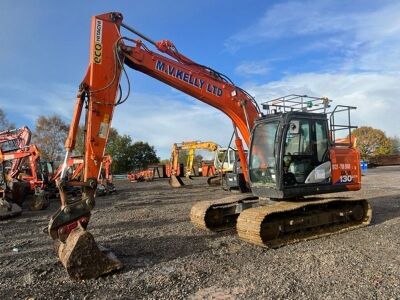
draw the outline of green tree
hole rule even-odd
[[[188,150],[180,150],[179,152],[178,161],[179,163],[183,163],[185,166],[189,155]]]
[[[106,152],[111,155],[112,159],[113,159],[112,170],[113,173],[127,173],[130,169],[130,147],[132,143],[131,137],[127,135],[122,135],[116,134],[118,135],[107,143]]]
[[[0,108],[0,131],[3,131],[8,130],[16,127],[15,126],[15,125],[8,120],[4,111]]]
[[[106,152],[109,153],[109,150],[117,140],[120,136],[118,132],[115,128],[110,128],[108,136],[108,138],[106,146]]]
[[[131,170],[138,170],[136,169],[142,170],[147,168],[149,164],[154,163],[158,163],[159,161],[158,156],[157,158],[156,152],[153,146],[151,146],[146,142],[139,141],[129,146],[129,156],[128,165]]]
[[[57,162],[62,160],[64,149],[64,144],[67,137],[69,128],[67,124],[57,115],[54,115],[49,117],[43,116],[39,116],[36,122],[35,130],[33,134],[33,142],[37,145],[41,152],[41,157],[48,161],[53,161]]]
[[[128,135],[120,135],[116,129],[110,127],[105,153],[111,155],[113,162],[111,167],[113,174],[118,174],[125,173],[136,170],[141,170],[147,168],[148,164],[158,162],[159,160],[153,147],[144,142],[139,142],[133,143],[131,137]],[[84,126],[80,126],[77,135],[74,153],[76,155],[80,155],[84,153]]]
[[[387,154],[391,153],[393,146],[392,140],[386,137],[385,133],[381,130],[366,126],[362,126],[352,131],[352,135],[354,135],[357,139],[357,147],[361,154],[362,159],[367,159],[373,156]]]

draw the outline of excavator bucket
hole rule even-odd
[[[21,207],[14,203],[10,203],[4,199],[0,199],[0,220],[1,220],[17,216],[21,214],[23,212],[22,211]]]
[[[77,280],[82,280],[96,278],[102,275],[121,269],[123,266],[113,253],[103,247],[97,245],[92,235],[79,224],[76,228],[71,231],[65,242],[62,242],[58,240],[55,243],[55,249],[61,262],[66,269],[70,277]]]
[[[183,186],[184,186],[184,184],[181,178],[177,176],[173,175],[171,175],[169,181],[170,186],[175,187],[173,188],[177,188]]]

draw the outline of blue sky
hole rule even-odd
[[[200,63],[212,67],[227,75],[238,85],[248,90],[259,102],[293,93],[327,96],[339,104],[355,105],[359,107],[353,119],[358,126],[367,125],[382,129],[390,136],[399,135],[400,97],[400,17],[400,2],[396,1],[224,1],[180,1],[56,1],[32,0],[21,1],[1,0],[0,8],[0,106],[17,126],[27,125],[33,128],[35,119],[40,115],[59,114],[66,122],[70,122],[77,89],[87,67],[91,16],[110,11],[121,11],[124,16],[124,22],[156,40],[170,39],[183,54]],[[133,91],[127,102],[117,108],[113,124],[120,132],[131,135],[134,140],[144,140],[155,146],[160,157],[168,158],[171,144],[185,140],[213,140],[225,146],[232,132],[232,126],[227,117],[218,111],[169,87],[133,70],[128,70]]]

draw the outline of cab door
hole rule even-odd
[[[289,122],[284,140],[283,151],[282,176],[284,186],[290,186],[326,182],[330,176],[329,149],[327,124],[326,120],[299,118],[292,118]]]

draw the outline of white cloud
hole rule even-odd
[[[49,85],[46,89],[40,89],[26,82],[2,82],[0,85],[0,89],[1,99],[0,97],[1,106],[8,114],[8,118],[12,121],[18,119],[21,117],[34,123],[39,115],[46,115],[57,114],[65,119],[69,120],[72,114],[76,92],[76,88],[68,85],[62,84]]]
[[[211,140],[226,147],[232,133],[232,123],[223,113],[211,107],[181,93],[177,94],[175,91],[163,96],[158,96],[150,94],[133,93],[125,103],[116,107],[112,124],[120,133],[130,135],[134,141],[142,140],[148,142],[156,148],[158,156],[169,159],[172,143],[188,140]],[[0,95],[13,95],[9,97],[4,96],[0,97],[0,107],[6,111],[8,119],[14,122],[22,118],[30,124],[17,124],[17,126],[27,125],[33,127],[38,116],[59,114],[67,123],[71,122],[77,90],[75,86],[57,84],[48,86],[45,91],[30,85],[29,83],[3,82],[0,86]]]
[[[262,102],[289,94],[306,94],[310,96],[326,96],[334,100],[333,105],[341,104],[359,107],[356,111],[352,113],[353,124],[359,126],[367,125],[384,130],[388,136],[399,135],[399,123],[400,107],[398,100],[400,97],[400,75],[396,74],[378,74],[370,72],[368,73],[356,73],[352,74],[340,73],[333,74],[327,73],[320,74],[316,73],[310,73],[288,76],[280,80],[261,85],[248,86],[247,89],[251,94],[255,95],[258,102]]]
[[[232,132],[232,124],[228,118],[222,113],[215,109],[192,98],[186,97],[185,101],[177,100],[178,98],[171,95],[157,96],[150,94],[139,94],[135,93],[125,104],[117,107],[115,113],[112,125],[120,132],[132,136],[133,140],[144,140],[155,146],[157,150],[157,154],[163,158],[169,158],[172,144],[176,142],[181,142],[187,140],[210,140],[218,143],[224,146],[228,143]]]
[[[269,39],[287,37],[326,34],[341,34],[348,33],[356,38],[355,42],[364,41],[372,42],[398,33],[400,29],[400,21],[398,17],[398,11],[400,7],[400,3],[392,2],[381,2],[381,6],[375,8],[370,4],[374,2],[361,1],[357,11],[351,10],[347,10],[341,6],[348,1],[327,0],[329,1],[290,1],[274,5],[267,10],[262,17],[253,24],[235,34],[227,40],[227,46],[230,43],[245,43],[264,42]]]
[[[372,8],[360,1],[360,10],[347,11],[341,7],[348,1],[330,1],[291,1],[274,5],[267,10],[259,20],[234,35],[226,41],[226,47],[231,50],[236,50],[259,43],[267,43],[272,40],[309,37],[307,44],[300,44],[293,51],[329,51],[337,64],[336,69],[287,76],[274,82],[244,87],[260,101],[294,93],[324,96],[335,99],[337,104],[355,105],[359,108],[354,114],[354,123],[360,125],[370,125],[384,130],[388,135],[399,135],[398,117],[400,113],[398,101],[400,97],[400,58],[400,19],[398,15],[400,3],[392,2],[381,2],[380,7]],[[225,146],[232,134],[232,124],[226,116],[210,106],[171,90],[167,95],[159,96],[150,93],[144,94],[134,93],[126,103],[116,108],[113,125],[119,132],[131,135],[134,140],[144,140],[155,146],[159,156],[167,159],[172,143],[187,140],[213,140]],[[44,91],[25,83],[6,83],[0,83],[1,107],[11,114],[8,119],[14,120],[13,116],[22,115],[33,123],[38,115],[60,114],[68,123],[71,119],[76,93],[76,86],[60,85],[51,85]],[[257,61],[245,61],[239,64],[235,71],[247,75],[267,75],[273,66],[271,57]]]
[[[400,3],[395,1],[361,1],[352,8],[347,1],[325,0],[321,1],[291,1],[276,4],[268,8],[261,18],[229,38],[226,42],[227,50],[237,51],[244,47],[255,47],[256,44],[272,42],[284,45],[291,39],[299,44],[291,53],[291,62],[297,66],[301,63],[294,60],[298,54],[311,53],[313,59],[321,61],[321,53],[326,59],[325,66],[306,73],[290,74],[283,78],[269,83],[248,85],[247,88],[260,102],[290,94],[307,94],[313,96],[326,96],[335,100],[335,104],[353,105],[358,107],[353,119],[356,125],[368,125],[382,129],[389,135],[399,135],[399,125],[400,106],[398,102],[400,95],[400,19],[398,15]],[[302,44],[302,40],[307,42]]]
[[[350,22],[354,17],[350,15],[342,15],[337,13],[333,8],[335,2],[329,1],[288,1],[290,2],[281,3],[274,5],[268,9],[261,18],[251,25],[235,34],[227,40],[225,44],[228,49],[234,50],[247,45],[251,45],[264,42],[270,39],[275,39],[285,37],[290,37],[302,35],[308,35],[317,33],[336,32],[342,32],[348,29],[348,24],[355,24]]]
[[[342,69],[367,71],[376,70],[398,70],[400,66],[400,19],[398,15],[400,8],[400,2],[376,2],[360,1],[358,11],[342,9],[347,1],[327,0],[329,1],[291,1],[277,4],[269,8],[260,19],[246,28],[238,32],[225,41],[225,45],[228,50],[236,51],[244,47],[262,43],[266,43],[272,40],[276,41],[282,38],[302,38],[307,37],[311,39],[305,45],[298,41],[298,47],[294,47],[294,52],[310,51],[317,49],[332,52],[343,57]]]
[[[268,73],[269,72],[268,63],[264,61],[245,61],[240,64],[235,68],[235,72],[241,75],[264,75]]]

